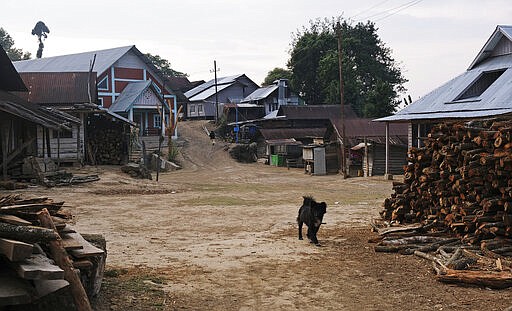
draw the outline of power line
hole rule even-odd
[[[412,2],[408,5],[387,15],[382,17],[375,20],[373,21],[380,21],[389,17],[393,15],[394,15],[399,12],[415,5],[419,3],[424,0],[418,0],[414,1],[410,1]]]
[[[365,13],[385,3],[389,1],[390,0],[384,0],[358,13],[350,17],[349,19],[352,19]]]
[[[393,15],[420,2],[424,0],[413,0],[408,2],[407,2],[396,7],[392,8],[376,13],[370,15],[358,20],[357,22],[365,20],[368,20],[374,17],[386,14],[388,14],[373,21],[378,21],[384,19]]]

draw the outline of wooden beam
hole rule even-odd
[[[32,297],[34,290],[26,280],[19,279],[18,277],[6,275],[2,275],[0,278],[0,306],[7,306],[12,305],[27,304],[32,301]]]
[[[103,255],[104,251],[103,250],[99,248],[94,246],[83,238],[81,234],[77,232],[73,232],[75,233],[68,233],[64,234],[64,237],[71,239],[73,239],[76,243],[80,243],[83,247],[80,249],[74,249],[70,250],[70,254],[77,258],[84,258],[94,256]]]
[[[4,238],[0,238],[0,254],[3,254],[8,259],[12,262],[20,261],[30,257],[33,251],[33,245],[19,241]]]
[[[22,218],[12,215],[0,215],[0,221],[3,222],[15,225],[28,226],[32,225],[32,223]]]
[[[33,280],[38,279],[55,280],[64,278],[64,271],[52,262],[46,255],[42,254],[33,254],[28,258],[19,262],[12,263],[16,271],[21,278]]]
[[[88,298],[79,276],[73,267],[72,262],[63,246],[62,241],[59,235],[59,239],[49,243],[52,256],[56,262],[64,271],[64,279],[70,283],[71,292],[76,307],[78,311],[92,311],[92,309]],[[42,211],[38,213],[38,217],[42,225],[55,231],[56,229],[49,213],[45,208]]]

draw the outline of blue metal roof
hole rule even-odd
[[[278,89],[278,85],[268,85],[270,86],[263,87],[256,90],[252,93],[242,100],[242,102],[247,102],[259,100],[264,99],[271,95],[274,91]]]
[[[497,42],[504,36],[512,41],[512,26],[498,26],[496,30],[475,59],[469,69],[465,72],[444,84],[398,112],[394,115],[374,120],[375,121],[397,122],[411,120],[420,120],[487,117],[512,113],[512,59],[512,54],[503,55],[491,57],[492,49],[496,47]],[[458,98],[486,72],[500,71],[505,70],[480,96],[459,100]]]
[[[143,93],[151,84],[151,81],[147,80],[149,81],[135,82],[129,83],[122,92],[112,105],[109,107],[109,111],[114,112],[124,112],[128,111],[133,104]]]
[[[18,61],[14,62],[14,65],[18,72],[72,72],[89,71],[90,63],[96,54],[95,64],[93,70],[99,74],[101,74],[111,66],[125,54],[136,46],[132,45],[116,48],[108,49],[58,56],[35,59]]]
[[[200,85],[186,92],[185,95],[189,100],[200,93],[210,88],[213,88],[213,93],[214,91],[215,83],[215,79],[213,79]],[[243,76],[243,74],[239,74],[239,75],[230,76],[217,78],[217,88],[218,90],[221,85],[223,85],[227,84],[228,86],[236,82],[239,77]]]

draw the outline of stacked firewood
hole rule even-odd
[[[127,147],[126,138],[114,129],[104,128],[100,129],[94,129],[89,133],[88,158],[89,162],[95,165],[119,165],[126,161],[126,156],[123,154],[127,152]]]
[[[408,163],[405,167],[404,181],[393,183],[394,193],[384,203],[384,209],[381,214],[385,219],[400,223],[409,222],[436,222],[441,226],[447,227],[455,233],[473,242],[496,237],[512,237],[512,121],[498,121],[494,120],[468,123],[444,123],[434,126],[424,141],[424,148],[410,148]]]
[[[74,305],[79,310],[90,310],[88,296],[96,295],[99,291],[106,257],[104,244],[97,247],[88,242],[84,237],[73,229],[68,223],[71,218],[71,214],[63,209],[64,202],[55,202],[51,199],[43,197],[31,198],[24,198],[20,194],[0,197],[0,307],[10,305],[34,305],[54,293],[70,290]]]

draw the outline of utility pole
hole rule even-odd
[[[338,49],[339,71],[340,95],[341,113],[341,173],[343,178],[347,178],[346,165],[345,142],[346,142],[345,138],[344,101],[344,89],[343,85],[342,62],[342,44],[341,29],[341,25],[338,20],[336,28],[337,29],[338,45]]]
[[[215,123],[218,123],[218,98],[217,81],[217,71],[216,60],[214,60],[214,70],[213,68],[214,73],[215,89]]]

